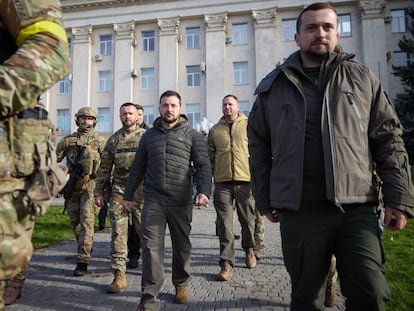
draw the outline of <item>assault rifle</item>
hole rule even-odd
[[[77,153],[76,157],[73,161],[69,158],[67,158],[70,170],[70,177],[68,182],[62,192],[63,196],[65,200],[69,200],[72,197],[77,180],[85,175],[85,171],[83,166],[81,162],[82,158],[83,158],[86,147],[84,146],[77,145]],[[63,212],[64,213],[65,209]]]

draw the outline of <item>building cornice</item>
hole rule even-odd
[[[88,10],[93,9],[99,9],[119,7],[131,5],[159,3],[177,1],[175,0],[85,0],[61,0],[61,7],[63,12],[80,11]]]

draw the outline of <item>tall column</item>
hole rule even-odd
[[[206,55],[206,113],[207,119],[211,120],[215,124],[222,115],[221,104],[222,99],[226,94],[225,46],[225,35],[227,19],[227,15],[225,12],[221,14],[206,14],[204,18],[206,29],[205,41]]]
[[[178,45],[177,38],[178,34],[179,18],[164,19],[158,19],[159,35],[159,91],[161,93],[167,90],[174,90],[180,92],[178,79],[179,75],[178,66]]]
[[[136,76],[131,73],[134,68],[133,55],[133,45],[132,43],[135,26],[134,21],[114,24],[113,27],[115,33],[114,56],[114,101],[113,105],[114,109],[113,113],[114,117],[113,119],[114,131],[122,126],[120,119],[118,117],[119,107],[125,102],[131,102],[133,98],[133,86]]]
[[[375,1],[369,0],[360,0],[359,4],[361,12],[362,46],[362,62],[369,67],[372,72],[378,76],[384,88],[388,91],[389,87],[388,74],[388,69],[386,57],[386,46],[384,38],[386,37],[385,33],[384,12],[384,8],[386,5],[386,0],[379,0]]]
[[[276,9],[272,9],[270,10],[253,10],[252,13],[253,19],[255,23],[254,25],[255,33],[255,45],[256,71],[255,75],[256,81],[256,85],[262,80],[267,73],[274,69],[276,57],[275,52],[275,25],[274,23],[276,15]]]
[[[72,60],[75,60],[72,64],[72,100],[71,104],[72,112],[71,110],[72,117],[71,128],[71,132],[75,131],[77,127],[74,121],[74,115],[81,107],[90,106],[90,91],[92,50],[91,47],[92,26],[91,25],[83,27],[76,27],[72,28],[73,44],[73,55]]]

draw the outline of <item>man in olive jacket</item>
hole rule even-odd
[[[165,91],[160,98],[159,107],[160,117],[154,121],[154,126],[146,131],[142,137],[132,165],[126,185],[124,196],[124,207],[131,211],[135,189],[145,177],[144,190],[144,204],[141,219],[143,241],[142,264],[142,293],[139,310],[159,310],[159,303],[157,296],[163,284],[164,274],[163,266],[165,233],[167,223],[170,231],[173,249],[172,281],[176,289],[175,303],[186,303],[188,294],[188,281],[190,277],[190,264],[191,242],[189,237],[191,229],[193,203],[192,196],[192,177],[194,172],[197,192],[194,199],[194,205],[208,205],[211,191],[211,168],[206,145],[199,133],[190,127],[186,117],[180,114],[181,108],[181,97],[176,91]]]
[[[214,180],[214,204],[217,214],[217,230],[220,242],[220,255],[219,264],[221,269],[217,276],[218,281],[228,281],[232,278],[235,259],[233,223],[234,208],[236,208],[241,227],[242,239],[242,246],[246,253],[245,263],[248,268],[254,268],[256,264],[256,258],[254,253],[255,241],[254,237],[255,221],[255,207],[250,184],[250,175],[247,130],[247,117],[241,112],[238,100],[235,95],[226,95],[222,101],[223,117],[211,129],[208,136],[209,155],[211,160]]]
[[[384,304],[390,297],[390,292],[384,273],[384,256],[381,241],[381,230],[377,213],[379,188],[373,173],[377,172],[382,181],[382,189],[385,212],[384,224],[391,230],[404,229],[408,217],[413,215],[414,199],[408,157],[401,137],[402,128],[392,104],[375,76],[363,65],[355,61],[353,56],[340,51],[337,46],[339,36],[336,10],[329,3],[316,3],[305,8],[299,16],[295,38],[300,50],[292,54],[287,61],[268,75],[259,85],[256,91],[258,95],[249,117],[248,130],[253,192],[260,211],[272,221],[280,220],[284,261],[292,281],[291,310],[323,310],[323,290],[332,255],[336,257],[341,290],[344,296],[347,310],[384,310]]]

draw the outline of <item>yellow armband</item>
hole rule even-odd
[[[50,20],[43,20],[38,22],[37,22],[26,27],[22,29],[17,36],[16,42],[19,47],[22,45],[27,38],[38,33],[43,33],[45,32],[53,34],[61,40],[67,43],[67,39],[66,32],[61,25]]]

